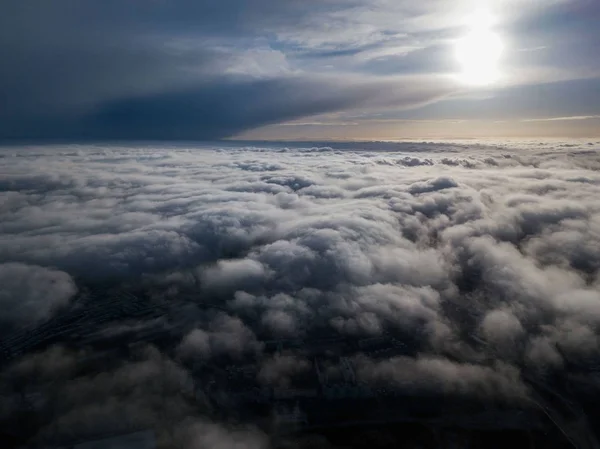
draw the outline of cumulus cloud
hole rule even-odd
[[[105,298],[88,294],[88,289],[133,290],[145,301],[159,300],[166,311],[160,327],[168,330],[171,347],[152,358],[175,360],[172,370],[223,363],[251,366],[252,378],[262,386],[294,387],[315,363],[305,349],[342,341],[356,351],[344,363],[354,364],[356,382],[396,390],[513,401],[531,399],[535,386],[551,378],[586,379],[600,348],[599,252],[600,176],[594,162],[600,144],[564,146],[554,143],[480,145],[449,143],[364,143],[244,146],[232,143],[215,146],[71,146],[3,148],[0,188],[0,270],[4,319],[16,326],[40,324],[69,303],[78,290],[88,305],[101,305]],[[73,357],[62,354],[57,370],[70,377]],[[144,329],[144,319],[108,329]],[[389,347],[383,351],[367,349],[370,341],[387,341]],[[430,162],[382,164],[380,160],[403,161],[408,157]],[[62,418],[66,428],[75,423],[76,412]],[[447,163],[458,154],[471,165]],[[334,359],[325,364],[343,379]],[[132,364],[150,374],[155,365]],[[118,376],[129,371],[125,362]]]
[[[260,343],[256,339],[253,333],[240,319],[219,313],[209,324],[207,330],[195,329],[185,336],[179,348],[180,353],[184,356],[189,357],[196,357],[203,360],[207,360],[211,358],[225,355],[238,359],[248,352],[253,352],[260,349]]]
[[[481,331],[485,339],[493,345],[506,352],[515,350],[519,337],[523,336],[524,330],[519,320],[509,312],[501,310],[492,310],[486,315],[481,324]]]
[[[225,291],[233,286],[238,290],[242,290],[256,288],[267,276],[267,272],[262,264],[253,260],[234,260],[232,261],[219,261],[215,267],[208,268],[202,273],[201,278],[204,286],[209,290]]]
[[[158,447],[211,448],[223,448],[236,447],[254,449],[267,448],[268,439],[260,431],[250,428],[231,428],[211,420],[199,397],[192,406],[195,391],[190,373],[151,347],[140,348],[135,360],[117,362],[100,373],[82,372],[81,367],[94,362],[93,354],[83,352],[79,353],[57,348],[23,359],[2,373],[3,383],[12,387],[13,391],[4,391],[0,401],[0,412],[6,412],[14,419],[21,417],[23,397],[38,395],[43,398],[43,402],[33,402],[28,406],[38,409],[42,421],[34,434],[29,435],[30,444],[43,446],[61,441],[80,441],[84,439],[95,439],[98,435],[130,432],[132,428],[152,428]],[[21,398],[11,401],[11,394]],[[3,422],[11,417],[2,415]]]
[[[258,376],[258,380],[263,384],[271,386],[286,387],[290,385],[291,379],[294,375],[302,374],[308,372],[312,367],[311,363],[305,359],[292,354],[277,354],[262,362]]]
[[[450,395],[464,395],[482,398],[487,397],[510,400],[523,400],[527,395],[526,388],[520,381],[519,372],[510,366],[498,365],[491,367],[487,367],[465,364],[457,364],[445,359],[427,358],[420,358],[414,359],[401,357],[387,360],[382,362],[372,363],[359,362],[359,377],[368,381],[387,385],[392,384],[411,394],[419,394],[425,392],[443,393]]]
[[[2,310],[0,321],[3,326],[12,327],[28,326],[37,324],[49,318],[57,311],[68,304],[77,291],[74,281],[66,272],[40,266],[17,263],[2,263],[0,267],[0,306]]]

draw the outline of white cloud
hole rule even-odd
[[[57,311],[68,304],[77,291],[74,281],[67,273],[53,269],[40,266],[17,263],[2,263],[0,267],[0,307],[2,311],[0,318],[0,323],[8,328],[35,325],[49,318]]]
[[[404,357],[396,357],[385,361],[373,362],[358,360],[358,376],[366,381],[385,385],[391,383],[404,391],[416,394],[424,392],[441,392],[448,395],[476,395],[481,398],[499,398],[509,400],[521,400],[527,396],[527,388],[520,381],[519,372],[511,367],[500,364],[492,367],[488,367],[457,363],[446,359],[425,357],[416,359]]]
[[[213,357],[226,356],[238,359],[247,354],[259,351],[262,347],[253,333],[240,319],[224,314],[219,314],[208,324],[206,330],[200,329],[195,329],[185,336],[178,349],[182,356],[205,361]]]
[[[600,256],[600,159],[598,142],[545,142],[482,144],[475,142],[415,143],[350,143],[307,146],[290,145],[241,146],[235,143],[194,148],[182,144],[162,147],[51,147],[3,148],[0,188],[0,272],[9,288],[2,298],[15,322],[43,320],[75,294],[74,278],[84,282],[109,279],[116,284],[142,279],[146,288],[164,289],[175,300],[180,291],[192,292],[190,303],[218,305],[219,313],[193,312],[178,349],[183,360],[224,358],[235,360],[260,358],[263,339],[316,337],[323,329],[352,338],[390,333],[400,338],[410,335],[420,357],[405,357],[387,365],[364,359],[372,379],[396,381],[400,364],[435,385],[441,373],[448,373],[447,391],[516,395],[526,392],[519,378],[520,369],[533,376],[569,366],[565,361],[583,361],[598,349]],[[21,296],[35,303],[34,313],[22,314]]]

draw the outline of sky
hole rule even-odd
[[[600,137],[600,61],[598,57],[600,5],[596,0],[433,0],[421,3],[410,0],[295,0],[151,1],[33,0],[25,2],[1,0],[0,31],[0,124],[0,140],[39,140],[37,141],[277,139],[385,140],[430,138],[541,137]]]
[[[0,0],[0,413],[0,433],[12,428],[29,390],[38,393],[41,421],[23,419],[29,441],[40,447],[54,441],[81,440],[124,427],[155,429],[160,447],[273,449],[272,435],[262,427],[231,428],[226,411],[203,405],[201,387],[194,392],[194,406],[180,394],[203,366],[245,366],[249,385],[275,390],[299,387],[318,364],[311,345],[329,335],[349,343],[343,360],[324,343],[322,355],[328,385],[343,386],[342,366],[352,366],[357,385],[382,392],[471,400],[536,411],[547,380],[568,386],[565,410],[600,398],[597,364],[600,351],[600,1],[585,0]],[[49,338],[66,314],[79,311],[84,303],[85,313],[69,322],[83,339],[140,341],[130,357],[117,357],[93,373],[86,363],[107,354],[89,345],[64,347]],[[103,321],[111,307],[159,309],[159,314]],[[578,442],[594,436],[579,415],[567,436]],[[376,338],[396,348],[382,355],[356,344]],[[211,396],[235,401],[225,381]],[[275,340],[302,342],[273,352],[266,347]],[[170,344],[156,348],[146,337],[167,336]]]

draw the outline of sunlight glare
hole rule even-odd
[[[502,41],[497,33],[493,31],[493,18],[490,14],[483,12],[479,12],[469,18],[470,30],[468,34],[456,43],[456,57],[462,68],[460,77],[463,82],[473,85],[488,85],[498,80],[499,76],[499,64],[502,53],[503,47]]]
[[[468,16],[466,22],[466,26],[472,29],[491,29],[495,24],[495,19],[493,15],[489,11],[483,10],[479,10]]]

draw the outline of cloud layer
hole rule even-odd
[[[254,361],[258,383],[291,386],[295,377],[311,368],[301,349],[272,356],[262,354],[267,341],[281,339],[310,341],[324,334],[361,339],[386,335],[412,347],[407,355],[379,358],[360,353],[351,358],[358,380],[374,387],[385,385],[405,391],[476,397],[513,402],[530,401],[532,380],[574,374],[595,383],[585,370],[599,356],[600,295],[600,142],[526,142],[500,145],[468,143],[382,143],[245,147],[236,145],[194,148],[184,146],[154,147],[80,146],[3,148],[0,188],[0,264],[2,319],[9,326],[35,326],[69,303],[80,283],[120,286],[139,284],[176,304],[185,297],[188,325],[171,355],[184,362],[219,360]]]

